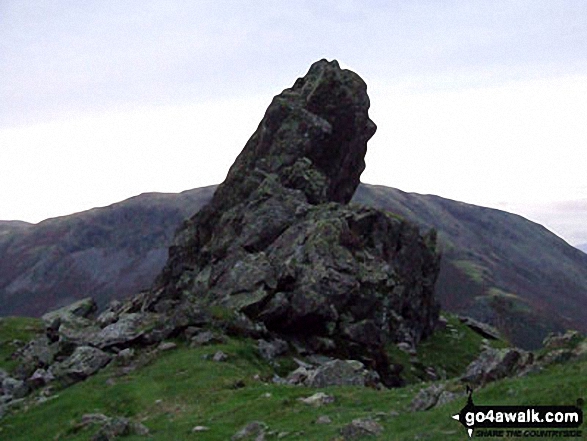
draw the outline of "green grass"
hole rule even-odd
[[[98,430],[97,426],[83,427],[79,424],[83,415],[89,413],[103,413],[109,416],[124,416],[148,426],[151,433],[147,438],[133,435],[123,438],[127,440],[227,440],[247,423],[256,420],[265,422],[269,427],[268,440],[277,439],[278,434],[287,433],[284,440],[340,440],[340,430],[355,418],[375,417],[386,430],[378,439],[410,440],[419,439],[432,440],[467,439],[463,427],[449,417],[465,406],[465,397],[430,411],[413,413],[408,411],[410,402],[420,389],[429,385],[418,380],[424,373],[409,368],[409,355],[392,348],[392,361],[406,363],[406,378],[412,383],[404,388],[380,391],[361,387],[333,387],[320,390],[335,397],[335,403],[314,409],[297,399],[314,394],[318,389],[273,384],[271,380],[276,368],[259,357],[254,340],[229,339],[226,343],[192,349],[179,341],[177,349],[151,357],[146,351],[141,355],[149,362],[125,375],[117,363],[113,363],[96,375],[67,389],[56,390],[48,401],[39,404],[35,394],[25,400],[18,409],[0,421],[0,440],[88,440]],[[578,397],[587,397],[587,358],[574,362],[552,366],[543,372],[525,377],[501,380],[475,392],[474,398],[477,405],[574,404]],[[434,365],[444,370],[449,378],[461,374],[466,366],[480,352],[481,338],[456,318],[446,313],[449,325],[418,346],[418,358],[422,366]],[[39,321],[27,319],[1,319],[0,324],[0,341],[26,340],[41,328]],[[279,359],[278,371],[282,376],[296,366],[288,356]],[[213,362],[210,357],[220,349],[230,356],[226,362]],[[328,415],[333,423],[324,425],[314,423],[320,415]],[[210,431],[192,434],[192,428],[198,425],[208,426]],[[463,386],[453,380],[448,388],[461,391]],[[389,415],[391,411],[399,412],[398,416]]]
[[[450,314],[444,314],[448,321],[447,327],[444,330],[435,332],[429,339],[422,342],[418,348],[420,358],[424,365],[441,367],[446,373],[448,379],[462,374],[467,366],[480,354],[483,337],[459,321],[457,317]],[[505,342],[499,340],[495,341],[490,341],[490,345],[498,348],[508,346]]]
[[[111,416],[127,416],[148,426],[152,434],[147,439],[160,440],[196,439],[201,440],[226,440],[247,423],[256,420],[264,421],[275,434],[266,439],[277,439],[277,433],[289,432],[284,439],[315,440],[331,440],[339,436],[341,428],[356,418],[377,416],[386,431],[379,439],[412,440],[419,436],[427,440],[465,439],[464,429],[449,417],[464,406],[465,398],[427,412],[409,413],[407,409],[413,397],[425,384],[413,384],[405,388],[379,391],[361,387],[333,387],[322,390],[335,397],[335,403],[316,409],[299,402],[298,398],[311,395],[318,390],[301,387],[277,385],[270,382],[273,370],[266,362],[258,357],[253,341],[231,339],[226,344],[190,349],[180,343],[178,349],[164,353],[145,366],[123,376],[119,367],[113,364],[86,381],[56,392],[55,398],[38,405],[32,398],[17,412],[0,420],[0,439],[15,440],[88,440],[97,428],[80,428],[78,424],[83,414],[99,412]],[[521,405],[526,404],[574,404],[577,398],[587,396],[587,360],[554,366],[544,372],[522,378],[508,379],[493,384],[474,394],[475,404]],[[440,337],[428,340],[426,349],[419,352],[427,357],[440,356],[441,344],[447,344],[454,358],[459,358],[451,341]],[[211,354],[220,349],[230,356],[226,362],[217,363],[203,357]],[[323,425],[314,424],[319,415],[329,415],[333,424]],[[192,433],[191,429],[197,425],[209,426],[210,430],[204,433]],[[445,370],[461,369],[445,356]],[[467,335],[458,341],[476,345],[472,336]],[[126,440],[145,439],[137,436],[127,436]],[[389,416],[391,410],[399,411],[399,416]]]
[[[42,323],[39,319],[23,317],[6,317],[0,319],[0,368],[9,372],[16,366],[16,361],[11,359],[11,355],[23,344],[29,341],[37,334],[43,331],[43,327]]]
[[[465,274],[474,282],[480,285],[489,280],[490,274],[488,269],[481,265],[469,260],[454,260],[453,264]]]

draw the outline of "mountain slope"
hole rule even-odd
[[[445,309],[470,315],[495,325],[515,343],[528,347],[537,347],[548,330],[572,327],[586,331],[587,281],[587,256],[565,242],[542,226],[510,213],[449,200],[437,196],[412,194],[381,186],[361,186],[355,195],[356,201],[386,209],[401,215],[425,228],[438,229],[442,252],[441,271],[437,285],[437,294]]]
[[[576,248],[577,248],[584,252],[585,253],[587,253],[587,243],[583,244],[581,244],[576,246]]]
[[[76,299],[90,295],[94,296],[102,307],[112,298],[120,298],[149,287],[154,277],[166,261],[168,244],[180,222],[198,209],[211,197],[214,186],[176,194],[163,194],[153,193],[143,194],[113,205],[44,221],[24,228],[10,228],[0,236],[0,316],[13,315],[25,315],[38,316],[49,310],[69,303]]]
[[[587,332],[587,255],[574,248],[541,226],[516,215],[427,195],[409,194],[392,188],[362,184],[352,201],[395,212],[420,225],[424,229],[437,228],[443,257],[436,291],[444,309],[470,315],[496,325],[512,342],[525,347],[537,347],[547,332],[571,327]],[[175,194],[144,194],[110,206],[45,221],[36,225],[0,223],[0,315],[37,315],[87,295],[93,295],[101,306],[111,299],[125,297],[149,286],[166,261],[168,244],[181,221],[194,213],[210,199],[215,187],[206,187]]]

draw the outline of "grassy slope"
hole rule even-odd
[[[195,439],[202,440],[227,440],[244,425],[255,420],[264,421],[275,434],[266,439],[277,439],[277,433],[289,432],[283,439],[316,440],[331,440],[339,436],[341,428],[356,418],[373,416],[381,412],[379,420],[386,430],[378,439],[410,440],[416,439],[437,440],[466,439],[464,429],[449,417],[465,405],[465,398],[427,412],[409,413],[407,408],[414,395],[427,384],[419,382],[400,389],[380,391],[355,387],[334,387],[321,390],[335,397],[335,403],[316,409],[299,402],[298,398],[311,395],[318,390],[301,387],[277,385],[270,381],[274,370],[257,355],[253,341],[231,340],[226,344],[190,349],[180,342],[178,349],[163,353],[130,374],[122,374],[120,366],[113,363],[97,375],[68,389],[57,391],[53,399],[40,404],[28,400],[18,411],[0,421],[0,439],[19,440],[88,440],[97,429],[76,427],[83,414],[98,412],[111,416],[125,416],[144,423],[152,431],[148,439],[161,440]],[[576,398],[587,396],[587,359],[569,364],[555,366],[542,373],[518,379],[509,379],[492,384],[474,395],[476,404],[574,404]],[[448,327],[419,348],[419,356],[424,363],[432,359],[448,372],[460,372],[478,352],[480,338],[451,317]],[[219,364],[203,357],[221,349],[230,356],[228,361]],[[321,425],[314,423],[319,415],[329,415],[333,424]],[[192,428],[198,425],[208,426],[210,431],[202,433],[191,433]],[[130,435],[127,440],[140,440],[146,438]],[[400,416],[390,416],[391,411],[398,411]],[[238,382],[243,382],[245,387],[237,387]],[[286,358],[281,363],[291,363]]]

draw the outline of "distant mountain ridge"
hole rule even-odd
[[[577,248],[579,249],[585,253],[587,253],[587,243],[583,243],[585,244],[576,245],[576,249]]]
[[[563,241],[543,227],[517,215],[449,200],[436,196],[407,193],[392,188],[361,184],[352,201],[394,212],[420,225],[422,229],[437,228],[442,255],[441,270],[436,291],[444,309],[472,316],[495,325],[513,342],[524,347],[537,347],[549,331],[575,328],[587,333],[587,255]],[[67,304],[76,299],[91,295],[103,306],[113,299],[122,298],[149,287],[167,259],[167,249],[175,231],[182,221],[200,209],[211,197],[216,187],[212,186],[172,194],[148,193],[105,207],[47,220],[35,225],[19,222],[0,222],[0,316],[15,315],[39,316],[48,310]]]

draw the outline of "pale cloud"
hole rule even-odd
[[[361,75],[368,84],[373,118],[379,128],[369,145],[364,181],[499,208],[505,204],[543,204],[586,197],[584,174],[587,102],[587,3],[581,0],[555,2],[543,0],[410,2],[358,1],[296,1],[285,4],[268,0],[167,1],[51,1],[3,0],[0,4],[0,204],[0,219],[35,220],[107,204],[146,191],[177,191],[220,182],[260,120],[273,95],[292,84],[318,58],[335,58]]]

